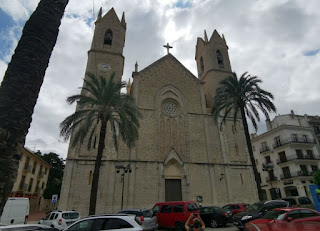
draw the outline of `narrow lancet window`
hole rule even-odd
[[[202,58],[201,56],[200,61],[200,67],[202,73],[204,70],[203,56]]]
[[[113,37],[112,31],[113,30],[109,29],[105,32],[104,40],[104,44],[112,46],[110,45],[112,45],[112,41]]]
[[[218,65],[221,69],[222,68],[224,67],[223,58],[222,54],[220,50],[218,50],[217,49],[216,54]]]

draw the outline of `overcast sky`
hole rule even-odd
[[[53,51],[36,106],[31,127],[27,136],[26,146],[32,150],[39,150],[43,153],[53,151],[65,158],[67,153],[68,146],[59,135],[59,124],[67,116],[74,112],[75,108],[65,102],[66,97],[79,92],[84,76],[87,59],[87,52],[90,48],[94,27],[93,23],[101,6],[104,14],[113,6],[120,19],[123,11],[127,21],[126,41],[124,49],[125,65],[123,80],[128,80],[131,76],[136,60],[139,65],[139,70],[143,69],[166,54],[166,49],[162,46],[168,42],[174,47],[170,52],[196,76],[195,48],[197,37],[202,37],[206,28],[209,38],[215,29],[225,36],[229,49],[229,53],[232,69],[239,75],[246,71],[263,79],[262,88],[274,93],[276,106],[279,114],[288,114],[292,109],[298,114],[320,115],[320,38],[320,0],[314,0],[207,0],[69,0],[61,26],[56,46]],[[39,0],[0,0],[0,81],[2,81],[5,71],[20,37],[23,26],[37,6]],[[264,132],[265,126],[261,126],[257,133]]]

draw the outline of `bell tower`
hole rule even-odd
[[[207,104],[207,108],[212,108],[213,104],[213,99],[215,95],[216,90],[222,80],[227,77],[231,75],[232,73],[228,52],[228,47],[225,40],[224,36],[221,37],[215,29],[209,41],[208,39],[206,31],[204,31],[204,39],[198,37],[197,41],[195,58],[197,63],[198,78],[206,83],[205,86],[205,91]]]
[[[115,71],[115,81],[121,81],[123,73],[124,63],[123,49],[125,42],[126,25],[124,13],[123,13],[121,21],[119,19],[114,9],[112,8],[102,17],[102,8],[100,8],[97,19],[95,23],[95,28],[92,42],[90,50],[88,52],[88,60],[86,70],[86,72],[90,72],[97,76],[101,75],[107,78]]]

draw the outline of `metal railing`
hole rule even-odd
[[[315,173],[314,172],[310,173],[311,172],[301,171],[294,171],[296,172],[292,172],[285,174],[281,174],[280,177],[282,179],[287,179],[296,177],[305,176],[311,176]]]
[[[276,148],[284,145],[290,143],[297,143],[312,144],[316,144],[316,141],[314,139],[297,137],[288,137],[290,138],[281,139],[274,143],[273,144],[273,148]]]
[[[280,158],[276,160],[277,162],[277,164],[284,163],[289,162],[287,161],[298,160],[320,160],[320,157],[316,156],[306,155],[302,156],[292,155],[288,155],[290,156],[286,156],[286,158],[282,158],[282,159]]]
[[[260,153],[266,152],[271,150],[270,149],[269,146],[262,146],[259,151],[260,151]]]

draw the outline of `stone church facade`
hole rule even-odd
[[[237,123],[237,129],[233,125],[233,121],[227,122],[221,130],[210,115],[215,90],[221,80],[232,74],[228,53],[228,49],[225,39],[215,30],[209,40],[205,32],[205,38],[198,38],[195,57],[198,70],[197,78],[179,62],[173,55],[169,53],[139,72],[137,66],[132,75],[134,81],[127,88],[128,93],[133,96],[143,117],[140,121],[139,138],[135,147],[130,150],[120,141],[118,153],[114,150],[110,130],[108,130],[100,174],[96,213],[112,213],[120,211],[122,188],[121,174],[117,173],[117,166],[130,166],[132,172],[124,174],[123,195],[123,208],[150,208],[157,202],[172,200],[192,200],[197,201],[202,205],[214,205],[221,206],[228,203],[243,202],[251,203],[258,200],[253,173],[246,145],[244,133],[241,123]],[[113,8],[102,17],[101,10],[98,16],[91,48],[88,53],[87,71],[107,78],[115,71],[117,81],[122,79],[124,63],[123,49],[125,41],[126,25],[124,14],[120,21]],[[88,214],[91,183],[97,149],[93,148],[88,152],[86,143],[73,148],[69,147],[59,206],[61,210],[74,209],[80,212],[82,217]],[[98,130],[95,138],[98,140]]]

